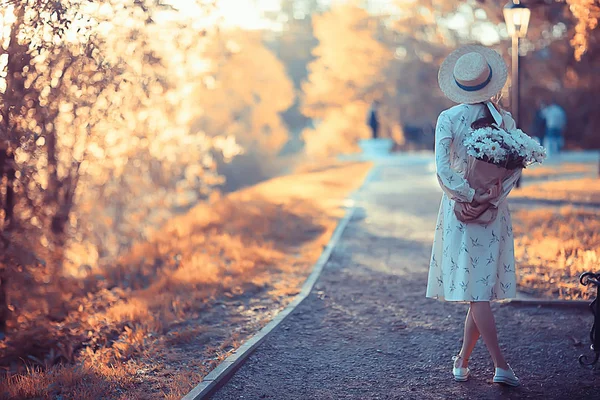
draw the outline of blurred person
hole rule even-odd
[[[502,89],[507,80],[507,68],[501,56],[487,47],[471,45],[460,48],[448,56],[440,68],[438,79],[440,87],[446,96],[458,105],[442,112],[438,118],[435,135],[435,153],[437,177],[443,192],[433,244],[426,296],[444,301],[457,302],[468,302],[470,306],[466,316],[462,346],[458,355],[453,357],[453,374],[456,381],[468,381],[470,374],[469,359],[479,337],[483,338],[495,367],[493,382],[513,386],[519,386],[519,380],[505,359],[499,346],[495,321],[490,301],[516,297],[516,279],[513,236],[511,218],[506,198],[521,175],[521,168],[516,169],[486,191],[473,189],[466,178],[468,157],[463,141],[472,130],[492,126],[502,126],[509,130],[514,129],[516,124],[510,114],[491,101]],[[476,220],[489,207],[498,209],[495,218],[485,224]],[[457,205],[462,206],[473,222],[460,222],[455,211]]]
[[[559,105],[554,102],[553,103],[542,109],[541,112],[546,124],[546,127],[544,141],[544,146],[547,151],[547,156],[550,157],[559,153],[564,145],[564,138],[563,134],[567,121],[566,111]]]
[[[372,103],[369,109],[367,117],[367,123],[371,129],[372,133],[372,139],[377,139],[379,135],[379,118],[378,114],[379,102],[376,100],[372,102]]]
[[[531,133],[536,140],[541,144],[543,144],[546,131],[546,123],[545,118],[542,111],[545,107],[545,103],[542,101],[538,103],[538,108],[534,117],[531,127]],[[521,183],[522,177],[517,180],[514,188],[521,188]]]
[[[542,111],[546,108],[545,102],[540,102],[538,109],[536,112],[531,128],[531,132],[538,140],[541,145],[542,143],[543,145],[547,127],[546,126],[546,121],[544,115]]]

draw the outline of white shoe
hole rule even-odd
[[[453,373],[455,381],[460,382],[464,382],[468,380],[470,373],[470,371],[468,367],[464,368],[458,368],[454,367],[455,363],[453,365]],[[463,358],[460,356],[455,356],[452,358],[454,362],[457,360]]]
[[[495,373],[493,380],[494,383],[499,383],[515,387],[520,385],[519,380],[514,373],[514,372],[509,365],[507,371],[506,369],[496,368]]]

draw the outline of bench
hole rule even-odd
[[[587,355],[580,355],[579,360],[580,364],[594,369],[598,369],[598,361],[600,358],[600,273],[585,272],[580,277],[580,283],[585,286],[592,285],[596,286],[597,291],[596,298],[590,305],[590,309],[594,316],[594,320],[590,334],[591,344],[590,348],[595,353],[592,360],[590,362],[591,357]]]

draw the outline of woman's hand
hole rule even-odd
[[[485,211],[490,207],[487,203],[480,204],[470,203],[471,204],[464,203],[462,206],[462,214],[470,219],[474,219],[478,217]]]
[[[476,192],[473,198],[473,206],[477,206],[481,204],[487,203],[499,197],[502,191],[502,181],[499,179],[496,185],[495,185],[485,192],[484,193]]]
[[[461,203],[462,208],[461,212],[463,216],[469,219],[474,219],[478,217],[486,211],[490,206],[489,202],[499,197],[501,193],[502,189],[502,181],[498,180],[497,184],[496,184],[485,192],[476,191],[475,195],[471,203]]]

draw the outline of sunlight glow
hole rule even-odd
[[[502,30],[495,24],[486,20],[486,15],[484,11],[480,10],[475,10],[470,6],[465,4],[457,8],[456,12],[437,19],[438,23],[457,33],[462,38],[476,41],[486,46],[491,46],[496,44],[506,37]]]
[[[240,28],[250,30],[257,30],[269,28],[271,23],[265,16],[266,13],[278,13],[281,9],[281,0],[218,0],[216,7],[216,12],[214,17],[223,27],[230,28]],[[199,16],[201,12],[196,2],[188,0],[169,0],[169,3],[179,10],[181,15],[187,17]]]

